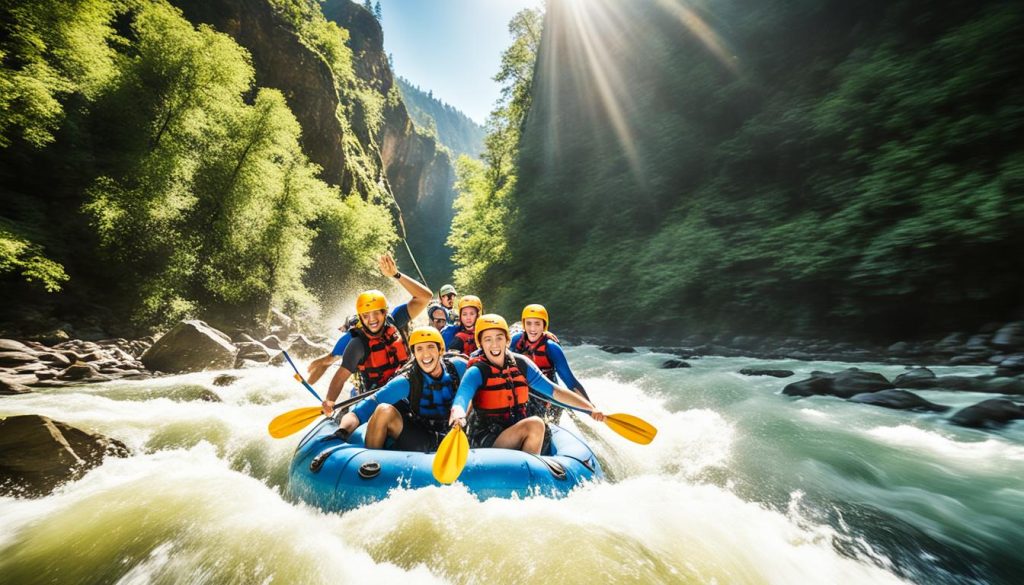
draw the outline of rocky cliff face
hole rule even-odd
[[[354,72],[370,90],[385,97],[384,123],[376,130],[370,128],[360,103],[344,103],[345,98],[337,91],[331,69],[313,50],[303,44],[293,27],[265,0],[172,0],[192,22],[210,25],[230,35],[252,54],[257,85],[280,89],[303,128],[303,148],[311,159],[322,167],[323,180],[341,186],[343,193],[356,192],[365,197],[377,191],[378,183],[391,190],[401,209],[407,238],[431,285],[450,274],[449,251],[443,246],[453,214],[454,175],[449,157],[432,139],[416,133],[401,98],[391,97],[394,81],[383,46],[383,35],[380,25],[368,11],[349,0],[330,0],[321,5],[326,18],[349,30]],[[354,112],[347,125],[337,113],[346,109]]]
[[[374,138],[379,147],[387,181],[403,213],[409,242],[430,284],[436,289],[451,272],[450,258],[451,250],[444,246],[454,213],[452,206],[456,195],[454,188],[455,177],[449,154],[440,148],[434,139],[417,133],[404,103],[400,100],[388,100],[384,114],[385,121],[380,131]],[[325,16],[350,32],[350,46],[353,51],[356,74],[377,91],[385,95],[397,90],[383,45],[383,33],[377,20],[361,6],[348,0],[329,0],[322,5]]]

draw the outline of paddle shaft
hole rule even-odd
[[[282,350],[284,356],[297,375],[297,380],[301,382],[306,389],[315,397],[318,402],[324,402],[321,398],[310,384],[304,378],[286,351]]]

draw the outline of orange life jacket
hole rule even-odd
[[[353,336],[363,338],[367,346],[367,353],[363,360],[358,366],[358,370],[363,382],[363,391],[379,388],[388,382],[408,360],[410,355],[406,344],[398,329],[389,318],[380,334],[375,336],[370,335],[363,329],[359,328],[353,329]]]
[[[555,368],[548,355],[547,350],[548,336],[543,333],[535,343],[528,342],[527,334],[523,333],[512,350],[529,358],[536,364],[543,374],[551,380],[555,380]]]
[[[527,417],[526,406],[529,400],[529,389],[525,376],[527,369],[522,357],[508,352],[506,356],[505,366],[501,368],[492,365],[483,354],[473,358],[468,362],[468,367],[475,367],[480,370],[483,380],[473,397],[473,407],[478,416],[487,419],[493,419],[517,421]]]
[[[461,329],[455,333],[454,337],[462,341],[462,353],[468,356],[478,349],[477,347],[474,333]]]

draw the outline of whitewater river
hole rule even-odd
[[[287,469],[300,434],[276,441],[265,432],[268,421],[284,411],[316,404],[285,368],[236,371],[241,379],[225,389],[211,385],[216,372],[52,390],[0,398],[0,416],[36,413],[123,440],[135,453],[127,459],[108,458],[103,465],[48,497],[32,500],[0,498],[0,583],[215,583],[638,583],[1023,583],[1024,571],[1024,423],[996,433],[951,427],[942,415],[900,412],[823,397],[798,400],[780,395],[782,387],[815,369],[838,370],[848,364],[721,358],[690,359],[691,369],[660,370],[666,354],[609,355],[589,346],[567,348],[569,361],[596,403],[607,412],[632,413],[653,423],[660,431],[652,445],[636,446],[586,417],[580,430],[602,459],[611,480],[581,488],[565,499],[477,500],[458,486],[396,492],[383,502],[340,515],[293,503],[287,495]],[[921,391],[924,398],[960,408],[991,395]],[[797,375],[786,380],[738,375],[738,369],[754,365],[795,370]],[[933,368],[938,373],[983,374],[990,367]],[[196,400],[204,387],[221,396],[221,404]],[[903,367],[860,365],[894,378]]]

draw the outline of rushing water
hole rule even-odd
[[[589,417],[574,422],[602,459],[611,480],[581,488],[565,499],[477,500],[459,486],[395,492],[387,500],[339,516],[291,502],[287,496],[287,468],[300,434],[278,441],[267,436],[266,425],[277,414],[315,402],[282,368],[235,371],[242,379],[225,389],[211,386],[216,372],[50,390],[0,399],[0,416],[36,413],[117,438],[134,450],[128,459],[110,458],[83,478],[42,499],[0,498],[0,583],[534,583],[781,583],[1021,583],[1024,537],[1024,424],[994,433],[951,427],[942,415],[900,412],[823,397],[796,400],[780,395],[783,386],[815,369],[836,370],[847,364],[712,358],[693,360],[691,369],[660,370],[665,354],[610,355],[588,346],[567,349],[570,364],[603,411],[636,414],[660,428],[657,439],[648,447],[629,443]],[[786,380],[740,376],[737,370],[754,364],[795,370],[798,375]],[[957,407],[973,404],[989,395],[924,391],[924,398]],[[939,373],[982,374],[989,367],[934,368]],[[902,367],[861,365],[893,378]],[[224,402],[198,401],[203,388],[215,391]]]

